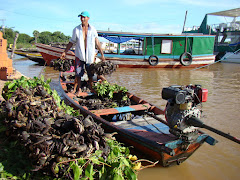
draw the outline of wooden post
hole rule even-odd
[[[185,42],[185,51],[183,52],[187,52],[187,46],[188,40],[186,35]]]
[[[13,46],[11,55],[11,59],[13,59],[14,52],[15,50],[16,44],[18,37],[18,35],[20,34],[16,33]]]
[[[117,54],[120,54],[120,48],[121,46],[119,42],[118,45]]]

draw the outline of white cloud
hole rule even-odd
[[[190,6],[195,6],[208,7],[216,7],[217,9],[222,8],[228,9],[240,7],[240,5],[239,0],[227,0],[229,1],[223,0],[167,0],[169,1],[163,0],[123,0],[122,2],[127,5],[135,6],[140,5],[144,5],[153,4],[151,3],[159,4],[160,6],[164,4],[172,4],[171,6],[175,4],[185,5],[187,9]]]
[[[197,0],[199,1],[193,0],[176,0],[176,2],[181,4],[190,5],[205,7],[215,7],[217,9],[221,8],[228,9],[236,8],[240,5],[239,1],[233,0],[227,0],[229,1],[223,0]]]
[[[100,30],[109,31],[107,30],[113,31],[128,32],[145,33],[158,33],[163,34],[161,33],[168,34],[181,34],[182,29],[181,25],[177,24],[169,25],[161,25],[155,22],[148,22],[150,23],[133,24],[127,25],[112,23],[96,23],[92,24],[98,29],[96,30]]]

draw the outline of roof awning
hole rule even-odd
[[[223,11],[212,13],[208,13],[208,15],[215,15],[222,16],[235,17],[239,17],[240,15],[240,8],[235,8],[237,9],[234,9]]]
[[[101,36],[108,40],[114,43],[123,43],[129,41],[133,39],[137,40],[141,40],[144,38],[138,37],[114,37],[103,35],[105,36]]]

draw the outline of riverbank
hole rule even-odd
[[[14,69],[14,73],[12,75],[8,76],[7,75],[7,80],[1,80],[0,78],[0,93],[1,91],[0,96],[0,101],[4,100],[2,96],[2,88],[4,87],[5,83],[9,81],[13,81],[14,79],[18,79],[22,76],[25,76],[23,75],[18,71]]]

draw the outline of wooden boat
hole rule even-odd
[[[117,132],[117,139],[126,144],[134,147],[135,151],[154,161],[158,161],[163,167],[181,163],[191,156],[204,142],[214,145],[216,141],[208,135],[196,129],[185,134],[177,134],[178,132],[172,126],[170,129],[169,123],[165,119],[166,114],[165,111],[130,93],[126,93],[131,102],[131,105],[127,106],[103,109],[88,109],[88,107],[79,105],[79,101],[85,98],[91,98],[92,93],[83,92],[80,97],[76,97],[73,93],[68,91],[67,87],[74,82],[66,77],[71,73],[60,73],[59,81],[66,103],[77,109],[80,109],[81,113],[87,115],[91,115],[96,122],[101,123],[106,132]],[[168,96],[165,92],[166,97]]]
[[[59,59],[61,55],[64,50],[63,48],[58,47],[54,47],[52,46],[39,43],[37,43],[35,44],[38,50],[41,54],[43,58],[47,65],[50,65],[51,61],[55,59]],[[73,51],[69,51],[66,55],[66,59],[70,59],[75,60],[75,55]]]
[[[186,67],[190,68],[197,67],[213,63],[216,57],[213,54],[214,40],[214,36],[210,35],[180,35],[162,34],[158,34],[142,33],[142,34],[122,32],[98,31],[99,37],[103,37],[113,42],[118,45],[118,49],[117,53],[104,53],[106,60],[110,60],[114,63],[118,65],[118,67],[137,68],[181,68]],[[37,43],[36,46],[49,66],[51,60],[58,59],[63,51],[63,49],[42,44]],[[120,50],[123,43],[127,41],[134,40],[139,44],[138,48],[137,48],[120,53]],[[67,55],[67,59],[74,59],[74,52],[70,51]],[[103,46],[102,49],[106,49]]]
[[[27,56],[26,57],[31,60],[40,64],[45,64],[45,62],[43,58],[40,53],[29,53],[25,55]]]
[[[29,59],[40,64],[44,64],[45,62],[41,54],[42,53],[40,53],[36,50],[15,50],[14,53],[28,58]],[[11,50],[10,51],[11,53]]]
[[[40,52],[37,51],[37,49],[28,49],[30,50],[26,49],[28,50],[22,49],[17,49],[19,50],[15,50],[14,53],[22,56],[29,56],[27,55],[34,56],[39,56],[40,57],[41,56]]]

